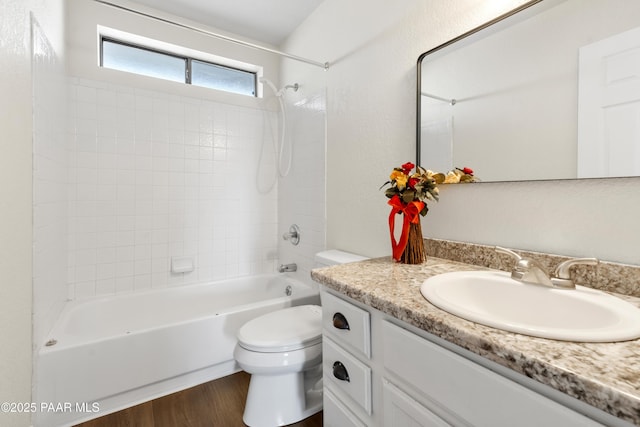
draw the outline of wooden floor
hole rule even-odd
[[[242,417],[250,376],[243,371],[235,374],[148,402],[80,424],[76,427],[245,427]],[[292,425],[296,427],[322,427],[322,412]]]

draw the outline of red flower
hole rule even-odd
[[[415,185],[419,182],[419,179],[417,178],[409,178],[408,183],[409,188],[414,189],[415,189]]]
[[[402,167],[404,173],[408,175],[415,166],[413,163],[409,162],[403,164]]]
[[[466,174],[470,175],[474,175],[472,174],[474,173],[472,169],[467,167],[465,167],[461,170]]]

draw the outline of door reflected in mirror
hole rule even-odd
[[[418,164],[428,169],[445,172],[454,168],[471,167],[482,182],[640,176],[640,0],[545,0],[529,3],[523,7],[422,55],[418,62],[418,121],[417,138]]]

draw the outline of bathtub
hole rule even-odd
[[[98,417],[164,395],[231,374],[239,370],[233,358],[237,330],[247,321],[267,312],[291,306],[320,303],[317,289],[282,275],[262,275],[216,282],[68,302],[47,340],[50,345],[43,345],[38,354],[36,376],[37,410],[34,417],[36,426],[63,426]]]

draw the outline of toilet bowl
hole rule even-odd
[[[240,367],[252,376],[250,382],[243,418],[245,424],[252,427],[268,427],[281,426],[297,422],[314,414],[322,409],[322,370],[321,307],[314,305],[302,305],[268,313],[250,321],[240,328],[238,335],[238,343],[234,351],[234,357]]]
[[[271,427],[292,424],[319,412],[322,408],[322,316],[321,307],[316,305],[303,305],[275,311],[258,317],[248,322],[240,328],[237,335],[238,341],[234,351],[234,357],[239,366],[251,376],[243,418],[244,423],[251,427]],[[330,250],[316,254],[316,263],[318,267],[362,260],[364,257],[335,250]]]

